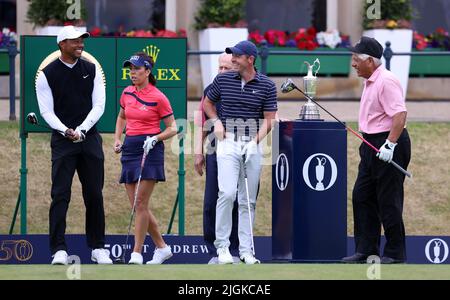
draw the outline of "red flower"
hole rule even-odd
[[[275,43],[276,35],[275,30],[268,30],[264,35],[264,36],[268,43],[274,45]]]
[[[315,37],[317,33],[316,29],[313,27],[311,27],[307,29],[307,34],[310,36]]]
[[[172,38],[178,37],[177,33],[173,31],[167,30],[161,30],[157,32],[155,36],[157,37],[161,37]]]
[[[315,42],[311,40],[308,40],[306,43],[306,49],[309,50],[313,50],[318,47],[318,44]]]
[[[436,29],[436,33],[440,35],[448,35],[448,34],[445,30],[444,28],[440,27]]]
[[[297,47],[302,50],[306,49],[306,42],[304,41],[300,41],[297,43]]]
[[[264,40],[264,36],[261,35],[259,31],[260,30],[256,30],[249,33],[248,39],[255,43],[257,45],[258,45]]]
[[[94,37],[99,36],[101,36],[101,29],[98,27],[93,27],[90,32],[90,35]]]
[[[285,46],[287,39],[287,35],[284,31],[276,30],[271,29],[266,32],[264,36],[267,41],[270,45],[279,46]]]
[[[420,34],[416,31],[413,34],[413,38],[416,50],[422,50],[426,48],[427,46],[427,42],[424,36]]]
[[[184,28],[180,28],[178,31],[178,36],[181,37],[187,37],[187,33],[185,29]]]
[[[300,49],[305,50],[303,49],[309,50],[313,50],[319,46],[315,40],[316,34],[316,30],[312,27],[311,27],[307,30],[301,27],[296,33],[294,38],[297,43],[297,47]]]
[[[153,35],[151,31],[139,30],[137,30],[134,35],[136,37],[153,37]]]

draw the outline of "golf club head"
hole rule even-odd
[[[295,85],[292,80],[292,79],[289,78],[281,85],[281,89],[282,93],[288,93],[295,89],[296,86]]]
[[[117,258],[113,260],[113,264],[126,264],[124,257],[121,257]]]
[[[38,121],[36,116],[34,112],[30,112],[27,116],[27,122],[34,125],[38,124]]]

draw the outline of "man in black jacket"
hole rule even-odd
[[[54,129],[51,139],[52,181],[51,195],[52,199],[49,214],[50,231],[49,235],[50,249],[53,257],[52,264],[61,264],[66,265],[68,261],[67,247],[65,241],[66,216],[71,196],[71,187],[74,174],[76,169],[82,186],[83,196],[86,209],[85,222],[86,229],[87,243],[92,250],[91,259],[99,264],[112,264],[108,251],[104,249],[105,222],[102,191],[104,180],[104,156],[102,148],[102,139],[97,130],[95,125],[103,114],[105,103],[105,86],[99,69],[96,65],[81,58],[84,47],[84,38],[89,37],[89,33],[76,30],[74,26],[65,26],[56,37],[61,56],[49,64],[40,72],[36,82],[36,91],[40,112],[45,121]]]

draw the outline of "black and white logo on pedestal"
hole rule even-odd
[[[308,187],[316,191],[324,191],[332,187],[336,181],[338,172],[336,163],[333,158],[326,154],[322,153],[317,153],[308,157],[303,166],[303,178]]]
[[[433,263],[435,264],[439,264],[444,262],[448,257],[449,252],[449,248],[447,244],[444,240],[437,238],[430,240],[426,245],[425,250],[425,254],[428,260]]]
[[[284,191],[286,188],[288,184],[289,180],[289,165],[288,160],[285,154],[283,153],[282,153],[278,156],[275,171],[275,176],[277,185],[280,191]]]

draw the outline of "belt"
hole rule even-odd
[[[236,142],[240,141],[241,142],[250,142],[253,138],[252,136],[246,135],[238,135],[233,133],[227,132],[226,131],[225,136],[228,139],[234,140]]]
[[[388,130],[387,132],[383,132],[371,134],[369,134],[362,132],[362,134],[365,139],[372,138],[377,138],[386,137],[388,136],[390,132]]]
[[[363,136],[365,139],[376,138],[387,138],[390,132],[388,131],[384,132],[376,133],[372,134],[368,134],[363,132],[361,132]],[[401,136],[407,132],[407,128],[405,126],[404,128],[400,136]]]

